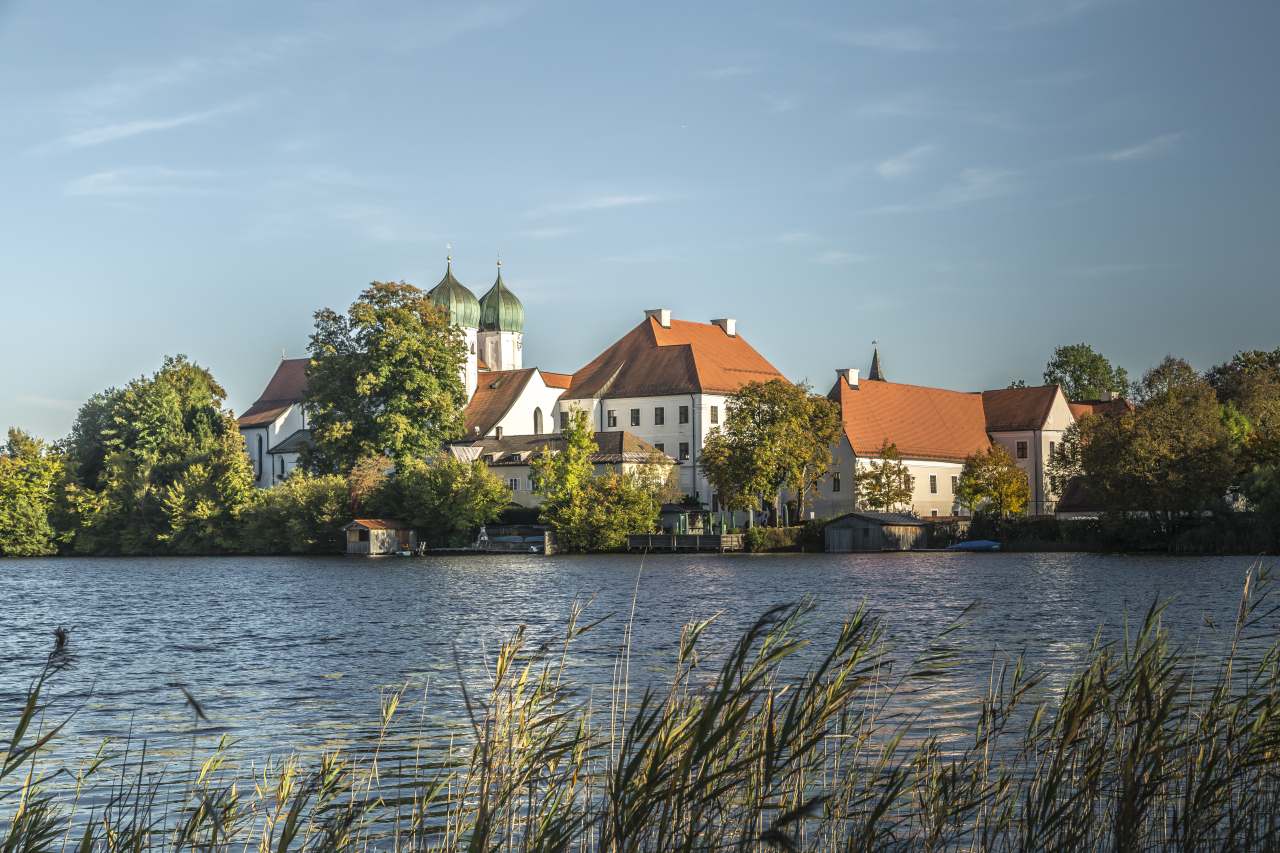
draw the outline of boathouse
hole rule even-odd
[[[346,533],[346,553],[350,555],[387,555],[416,550],[417,541],[415,532],[402,522],[389,519],[354,519],[343,528]]]
[[[927,524],[918,518],[906,514],[867,511],[850,513],[832,520],[825,527],[825,551],[839,553],[862,551],[911,550],[925,547],[927,536]]]

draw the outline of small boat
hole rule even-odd
[[[1000,550],[1000,543],[992,540],[968,540],[970,541],[959,542],[949,546],[945,550],[952,551],[975,552],[991,552]]]

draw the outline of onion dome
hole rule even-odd
[[[521,302],[504,284],[501,274],[501,263],[499,260],[497,278],[493,286],[480,300],[480,330],[488,331],[523,332],[524,310]]]
[[[439,283],[428,292],[427,296],[434,304],[447,311],[452,325],[464,328],[478,328],[480,317],[480,304],[473,293],[455,278],[451,270],[451,256],[447,260],[446,273]]]

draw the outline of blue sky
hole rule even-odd
[[[1173,0],[1003,0],[828,4],[378,3],[0,3],[0,273],[4,310],[0,349],[0,427],[15,423],[51,438],[64,435],[85,396],[157,368],[166,353],[184,353],[213,369],[239,411],[257,396],[281,354],[302,355],[315,308],[346,306],[371,279],[434,285],[451,241],[457,275],[479,295],[491,284],[500,252],[506,281],[527,305],[526,363],[572,372],[637,322],[644,308],[669,307],[682,319],[736,316],[741,333],[788,375],[827,388],[839,366],[866,367],[876,338],[891,380],[965,389],[1000,387],[1016,376],[1035,382],[1055,344],[1088,341],[1136,374],[1171,351],[1204,368],[1243,348],[1280,346],[1277,253],[1280,5],[1273,2],[1202,3]]]

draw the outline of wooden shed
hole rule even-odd
[[[924,547],[927,539],[927,526],[925,522],[913,516],[903,514],[867,511],[850,513],[832,520],[825,527],[825,551],[839,553],[861,551],[911,550]]]
[[[355,519],[343,528],[346,533],[346,553],[350,555],[386,555],[415,550],[417,544],[415,532],[402,522],[391,519]]]

